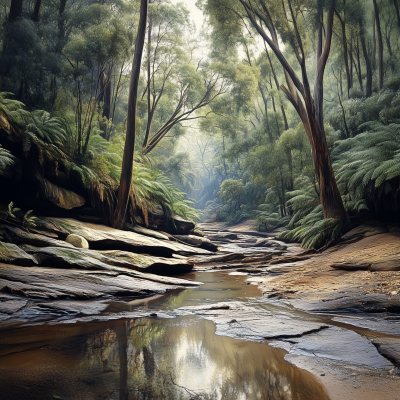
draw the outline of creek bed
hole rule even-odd
[[[252,341],[217,335],[214,322],[194,315],[166,319],[154,317],[128,318],[99,322],[56,323],[10,329],[0,332],[0,392],[4,400],[25,399],[71,399],[75,400],[108,399],[219,399],[322,400],[330,398],[321,383],[315,376],[285,360],[286,351],[269,345],[265,340]],[[342,322],[333,322],[332,318],[304,313],[282,303],[265,299],[257,286],[248,282],[246,274],[223,272],[192,272],[183,278],[203,282],[202,286],[144,299],[117,299],[110,302],[102,316],[120,314],[137,310],[155,315],[159,312],[167,312],[182,308],[234,301],[294,319],[328,323],[333,326],[354,331],[361,329]]]

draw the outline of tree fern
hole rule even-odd
[[[13,155],[8,151],[5,149],[0,145],[0,174],[6,173],[5,172],[7,167],[11,166],[15,163],[15,159]]]
[[[32,146],[37,146],[39,150],[39,161],[41,165],[55,165],[64,171],[70,180],[88,192],[92,206],[111,217],[115,204],[122,159],[123,147],[123,141],[120,136],[107,141],[99,135],[99,131],[95,129],[90,137],[86,156],[75,158],[74,130],[70,128],[68,119],[57,118],[53,117],[47,112],[40,110],[29,112],[24,110],[24,105],[17,101],[8,99],[9,94],[0,92],[0,127],[16,135],[21,139],[23,152],[28,155]],[[191,202],[185,199],[185,195],[174,187],[169,179],[158,170],[154,170],[148,157],[136,155],[132,182],[133,206],[141,210],[146,217],[149,211],[155,211],[160,204],[168,216],[178,215],[194,220],[198,220],[198,215]],[[0,174],[4,173],[6,167],[13,164],[15,160],[11,154],[0,146]],[[35,223],[27,213],[25,223]]]

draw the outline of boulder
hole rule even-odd
[[[204,257],[194,257],[190,259],[196,264],[200,264],[219,263],[223,263],[229,261],[237,260],[241,260],[245,258],[245,255],[242,253],[228,253],[230,254],[219,255]]]
[[[374,260],[371,264],[370,268],[369,268],[371,272],[382,271],[400,271],[400,257],[397,253],[397,255],[388,256],[384,257],[383,256],[381,260]]]
[[[71,299],[82,300],[99,298],[112,295],[119,296],[148,296],[154,294],[165,293],[166,291],[184,287],[192,286],[196,283],[175,278],[165,278],[158,277],[159,281],[146,280],[147,273],[137,277],[126,274],[134,271],[81,271],[34,267],[29,268],[0,264],[0,292],[31,298],[55,300],[60,299]],[[164,278],[164,283],[159,280]]]
[[[8,243],[0,242],[0,263],[7,263],[19,265],[24,266],[32,266],[37,265],[37,261],[32,256],[28,254],[17,246],[18,245]]]
[[[21,298],[17,296],[7,295],[9,294],[0,293],[0,314],[7,314],[11,315],[16,312],[22,308],[27,304],[27,300],[25,299],[21,299]]]
[[[26,244],[34,246],[43,247],[73,247],[72,245],[63,241],[55,239],[45,236],[41,234],[34,234],[16,227],[8,225],[0,225],[0,231],[6,231],[8,236],[14,243],[18,244]]]
[[[52,183],[48,179],[43,179],[44,186],[45,190],[44,191],[46,195],[46,199],[51,201],[57,206],[61,208],[69,210],[75,208],[82,207],[85,203],[85,199],[77,194],[69,190],[63,188]]]
[[[169,240],[168,236],[162,233],[137,225],[133,226],[134,225],[127,224],[127,228],[132,231],[143,235],[156,238],[162,240]]]
[[[105,270],[115,270],[115,267],[125,268],[129,270],[165,275],[183,274],[191,271],[193,267],[193,263],[186,261],[188,260],[168,259],[148,256],[122,251],[97,251],[82,249],[69,249],[46,247],[48,248],[36,248],[29,246],[22,246],[26,251],[37,259],[40,265],[55,268],[72,268],[94,270],[104,269]],[[147,275],[148,279],[152,275]]]
[[[89,249],[89,244],[87,240],[83,237],[75,234],[71,234],[66,238],[66,242],[77,248]]]
[[[238,235],[234,233],[222,233],[221,231],[221,233],[210,235],[208,237],[209,240],[214,241],[219,241],[232,240],[236,240],[238,239]]]
[[[157,239],[142,235],[135,232],[119,230],[103,225],[86,223],[81,221],[67,218],[60,218],[42,217],[37,219],[37,225],[38,229],[46,230],[52,232],[56,232],[65,237],[71,234],[75,234],[84,237],[89,243],[91,249],[97,249],[102,250],[106,249],[119,250],[124,250],[142,253],[155,254],[153,255],[171,257],[173,253],[178,253],[184,255],[192,254],[195,255],[204,255],[213,254],[208,251],[200,248],[196,248],[174,242]]]
[[[197,227],[195,228],[188,233],[191,235],[202,237],[205,237],[205,234],[201,228]]]
[[[255,245],[257,247],[271,247],[271,243],[270,239],[264,238],[260,239],[257,239]]]
[[[167,232],[171,234],[187,234],[196,227],[195,226],[194,222],[185,219],[177,215],[173,217],[169,216],[165,216],[164,211],[160,205],[154,212],[149,212],[149,221],[151,225],[157,226],[157,229]]]
[[[340,263],[335,263],[329,266],[334,269],[350,271],[367,270],[369,269],[371,265],[370,263],[350,262],[344,262]]]
[[[400,367],[400,338],[395,338],[378,337],[370,339],[374,345],[377,349],[379,353],[392,362],[397,366]]]
[[[304,261],[309,259],[313,256],[311,255],[303,255],[299,254],[301,255],[285,256],[275,258],[277,259],[271,260],[269,264],[273,265],[275,264],[292,263],[300,261]]]
[[[183,242],[187,244],[205,249],[211,251],[215,252],[218,251],[218,246],[211,242],[208,238],[204,238],[196,236],[190,235],[174,235],[173,237],[179,241]]]

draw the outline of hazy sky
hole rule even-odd
[[[172,3],[176,4],[181,2],[184,3],[191,13],[191,20],[195,22],[198,31],[201,27],[203,22],[203,13],[196,6],[196,0],[172,0]]]

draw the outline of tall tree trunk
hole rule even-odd
[[[325,44],[325,48],[322,50],[323,24],[323,18],[322,9],[320,11],[319,41],[318,46],[317,69],[314,87],[314,103],[307,95],[305,100],[310,122],[315,150],[319,175],[320,193],[320,198],[324,213],[324,218],[338,218],[345,222],[346,216],[341,195],[337,186],[330,158],[324,127],[323,104],[323,82],[326,63],[328,59],[330,51],[333,28],[333,19],[334,5],[333,3],[328,13],[328,19],[326,29]]]
[[[58,52],[61,52],[63,47],[64,47],[65,33],[65,18],[64,14],[66,7],[67,0],[60,0],[59,10],[58,21],[58,35],[57,48]]]
[[[378,39],[378,54],[379,74],[378,85],[380,91],[383,87],[383,80],[384,76],[383,61],[383,42],[381,29],[379,11],[376,0],[373,0],[374,8],[375,12],[376,24]]]
[[[133,170],[133,163],[135,147],[136,131],[136,122],[137,104],[138,88],[143,51],[146,33],[146,25],[148,9],[148,0],[141,0],[140,18],[133,61],[129,91],[127,117],[127,127],[126,136],[119,189],[118,194],[118,201],[117,208],[114,215],[113,222],[113,226],[120,229],[124,227],[125,223],[126,213],[131,186]]]
[[[351,79],[351,75],[349,66],[348,53],[347,39],[346,32],[346,15],[344,15],[343,20],[341,17],[338,11],[336,14],[338,17],[341,24],[342,31],[343,51],[345,67],[346,72],[347,86],[347,93],[349,98],[349,93],[352,86]],[[345,2],[344,0],[344,4],[345,6]]]
[[[374,13],[373,22],[373,46],[372,63],[372,67],[374,71],[376,68],[376,13]]]
[[[265,109],[265,116],[267,131],[271,143],[273,142],[273,138],[271,128],[269,123],[268,114],[268,100],[266,97],[263,89],[261,83],[259,83],[259,89],[262,96]]]
[[[148,117],[146,130],[145,137],[143,144],[143,149],[147,146],[150,133],[151,129],[151,125],[153,116],[151,102],[151,45],[152,25],[152,21],[150,18],[149,22],[148,33],[148,49],[147,72],[148,77],[147,90],[147,106],[148,112],[147,117]],[[149,0],[149,4],[151,4],[153,0]]]
[[[281,134],[280,130],[279,123],[277,116],[275,101],[274,96],[271,96],[273,107],[274,112],[275,116],[275,120],[277,128],[278,136],[279,138]]]
[[[396,13],[398,25],[400,28],[400,9],[399,5],[398,0],[393,0],[396,11]]]
[[[334,9],[335,1],[331,2],[325,27],[323,30],[323,13],[322,2],[319,2],[319,25],[317,55],[317,70],[314,88],[314,97],[311,93],[311,89],[307,75],[305,54],[295,15],[290,0],[288,3],[299,49],[296,56],[302,71],[302,82],[280,50],[278,36],[269,14],[263,21],[269,29],[271,37],[267,35],[257,21],[251,4],[244,0],[239,0],[245,9],[250,20],[257,31],[263,38],[274,52],[284,69],[288,87],[281,86],[286,96],[298,113],[304,125],[310,144],[315,170],[319,180],[320,190],[320,198],[325,218],[334,218],[342,221],[346,230],[348,224],[347,215],[345,211],[340,193],[337,186],[330,158],[324,129],[323,112],[323,82],[325,69],[330,53],[333,30]],[[305,106],[298,95],[298,90],[303,97]],[[263,9],[268,12],[266,5]],[[326,40],[323,46],[324,35]],[[326,34],[322,35],[324,29]]]
[[[20,17],[22,13],[23,0],[11,0],[11,3],[9,17],[9,21],[13,21]]]
[[[350,72],[350,88],[354,87],[353,86],[353,64],[352,60],[353,50],[353,39],[351,36],[350,43],[349,54]]]
[[[278,79],[274,68],[268,51],[266,47],[265,50],[268,58],[272,73],[278,90],[280,90],[280,87]],[[288,130],[289,128],[288,122],[285,110],[283,104],[281,104],[281,110],[284,121],[285,126],[285,130]]]
[[[34,11],[32,16],[32,20],[35,22],[38,22],[40,18],[40,11],[42,0],[36,0],[35,5]]]
[[[106,119],[106,122],[102,124],[101,128],[103,132],[102,135],[106,140],[109,140],[108,126],[110,118],[111,110],[111,83],[112,69],[111,67],[104,71],[99,81],[100,81],[100,92],[98,98],[98,102],[103,102],[103,106],[102,117]]]
[[[358,78],[361,92],[363,92],[363,86],[362,73],[361,66],[360,53],[360,49],[358,37],[357,35],[356,50],[357,57],[358,71]]]
[[[366,87],[366,96],[367,98],[371,97],[372,93],[372,72],[371,61],[369,56],[365,38],[365,29],[362,22],[362,21],[361,17],[359,20],[360,30],[360,39],[363,51],[366,67],[367,72]]]

